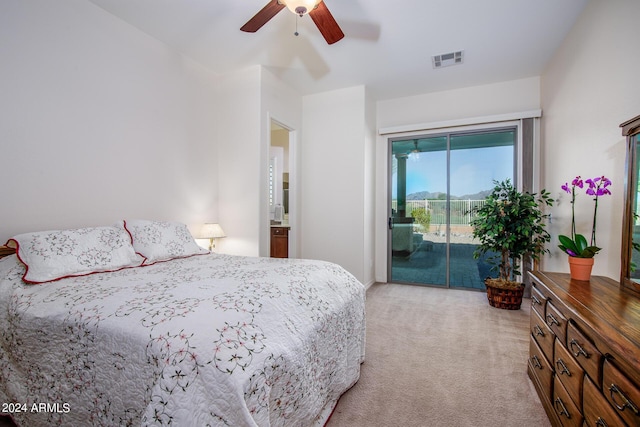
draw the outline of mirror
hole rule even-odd
[[[270,219],[272,224],[287,224],[289,215],[289,165],[290,149],[289,145],[290,131],[277,123],[277,122],[271,119],[271,129],[269,153],[269,201]]]
[[[627,139],[627,145],[625,193],[623,223],[621,265],[621,286],[640,294],[640,213],[638,209],[640,205],[639,166],[638,152],[640,148],[640,115],[630,120],[621,124],[622,133]]]

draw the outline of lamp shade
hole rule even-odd
[[[226,237],[225,233],[221,227],[218,223],[205,223],[201,229],[199,234],[199,238],[210,238],[208,239]]]
[[[322,0],[280,0],[281,3],[285,4],[290,11],[299,15],[300,16],[307,14],[313,10]]]

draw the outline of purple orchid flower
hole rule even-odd
[[[597,177],[593,179],[587,179],[586,182],[589,185],[585,193],[589,195],[598,197],[604,195],[610,195],[611,193],[607,187],[613,183],[609,179],[604,176],[600,176],[602,177]]]
[[[577,176],[572,182],[572,186],[576,187],[583,188],[584,184],[583,179],[582,181],[581,176]]]
[[[575,210],[576,187],[583,188],[584,183],[580,176],[576,176],[571,183],[571,188],[568,183],[566,183],[560,187],[567,193],[572,195],[572,199],[571,201],[572,211],[571,239],[574,240],[576,235]]]
[[[571,187],[568,183],[562,184],[561,189],[571,195],[572,220],[571,231],[571,240],[575,242],[576,233],[575,210],[576,187],[583,188],[587,184],[586,194],[592,196],[594,201],[594,209],[592,227],[591,240],[590,245],[595,248],[596,244],[596,222],[598,206],[598,197],[612,194],[608,187],[612,185],[612,181],[604,175],[601,176],[587,179],[583,181],[581,176],[576,176],[571,182]],[[568,249],[564,251],[571,256],[579,256],[579,255]]]
[[[593,196],[597,196],[610,195],[611,193],[609,189],[605,188],[600,188],[596,187],[595,189],[589,188],[586,190],[586,194]]]

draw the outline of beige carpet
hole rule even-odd
[[[493,426],[508,427],[551,426],[526,372],[529,341],[529,322],[530,300],[524,300],[520,311],[498,309],[488,306],[485,293],[405,285],[374,284],[367,292],[367,334],[366,357],[358,383],[342,396],[327,426],[331,427],[418,426]]]

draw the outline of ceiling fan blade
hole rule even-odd
[[[261,28],[265,24],[270,20],[286,6],[278,2],[278,0],[272,0],[245,24],[241,27],[241,31],[248,32],[255,32]]]
[[[312,10],[309,14],[328,44],[333,44],[340,40],[344,37],[344,34],[323,1],[321,1],[314,10]]]

